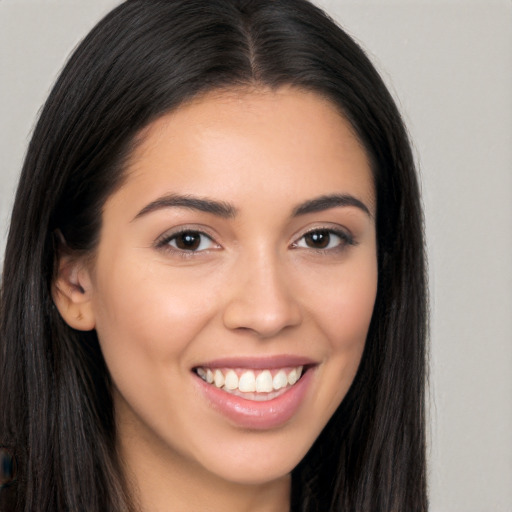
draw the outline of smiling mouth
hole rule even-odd
[[[271,400],[285,393],[290,389],[297,384],[309,367],[300,366],[268,369],[220,368],[216,368],[200,367],[194,368],[194,372],[205,382],[228,393],[253,401],[266,401]]]

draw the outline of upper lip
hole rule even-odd
[[[288,367],[309,366],[317,364],[317,362],[307,357],[295,355],[276,355],[274,356],[250,357],[245,356],[239,357],[228,357],[215,359],[195,365],[194,368],[236,368],[259,369],[272,369]]]

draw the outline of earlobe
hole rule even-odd
[[[52,285],[52,294],[53,300],[61,316],[68,325],[75,329],[85,331],[91,330],[95,328],[95,319],[92,301],[93,290],[89,272],[83,261],[72,257],[68,255],[64,255],[60,258],[57,275]]]

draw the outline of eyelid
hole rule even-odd
[[[338,249],[342,249],[346,246],[354,246],[358,244],[354,236],[350,230],[339,225],[325,224],[313,226],[300,232],[294,236],[294,240],[291,244],[292,248],[302,248],[297,245],[299,241],[309,234],[321,231],[326,231],[339,237],[343,243],[336,247],[323,249],[319,248],[309,248],[310,250],[323,251],[332,251]]]
[[[170,229],[166,231],[156,239],[153,245],[156,249],[158,249],[175,253],[185,257],[196,255],[220,248],[222,247],[216,240],[216,236],[210,232],[210,230],[203,226],[193,225],[186,225]],[[184,233],[194,233],[208,238],[216,247],[209,249],[205,249],[198,251],[190,250],[188,251],[172,247],[169,243],[171,240]]]

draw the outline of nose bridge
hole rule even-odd
[[[277,252],[268,248],[260,247],[239,259],[233,278],[230,296],[224,311],[224,324],[231,329],[245,329],[250,330],[262,337],[269,337],[277,334],[287,327],[298,325],[302,319],[299,304],[292,292],[292,283],[288,275],[286,262]]]

